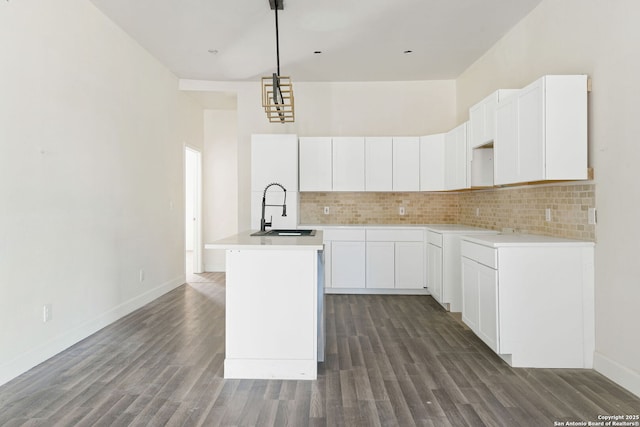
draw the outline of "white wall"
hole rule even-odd
[[[238,187],[236,178],[238,173],[237,148],[237,112],[233,110],[204,110],[204,135],[205,147],[203,159],[203,186],[204,190],[203,199],[203,239],[204,243],[215,241],[238,232],[237,212],[238,198]],[[225,271],[225,257],[224,250],[204,250],[204,271]]]
[[[640,114],[640,57],[638,53],[640,3],[635,0],[545,0],[458,79],[458,120],[466,120],[468,107],[496,88],[520,87],[544,74],[586,73],[593,78],[593,91],[590,95],[590,122],[589,129],[590,163],[595,169],[598,217],[596,255],[596,347],[595,368],[640,396],[640,342],[637,338],[640,328],[640,321],[637,315],[640,298],[640,228],[635,224],[640,216],[640,188],[637,184],[638,172],[640,122],[636,116]]]
[[[131,311],[184,282],[184,143],[202,147],[202,109],[177,89],[177,79],[85,0],[27,0],[0,2],[0,196],[0,358],[0,385]],[[53,319],[43,324],[43,304],[52,304]],[[139,281],[139,269],[146,271],[143,283]]]
[[[198,162],[200,158],[195,151],[189,149],[185,149],[185,247],[186,251],[194,251],[194,231],[195,233],[194,218],[196,215],[196,203],[197,191],[199,191],[197,180],[197,172]]]
[[[208,91],[235,92],[237,96],[237,180],[238,184],[237,229],[229,230],[229,234],[250,228],[250,166],[250,145],[251,133],[293,133],[303,136],[348,136],[389,135],[393,136],[424,135],[447,131],[455,126],[455,84],[454,80],[405,82],[370,82],[296,83],[294,75],[295,123],[269,123],[261,105],[261,91],[260,82],[242,83],[181,80],[180,87],[188,91]],[[215,194],[205,189],[208,195],[215,198]]]

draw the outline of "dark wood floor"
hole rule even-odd
[[[467,426],[553,426],[555,421],[597,421],[597,415],[640,414],[640,400],[592,370],[511,369],[467,329],[428,296],[327,295],[327,360],[320,368],[318,381],[223,380],[224,340],[224,274],[190,275],[190,284],[182,286],[88,338],[0,388],[0,426],[42,425],[79,426],[161,425],[182,426]]]

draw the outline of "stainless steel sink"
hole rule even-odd
[[[316,230],[302,229],[271,229],[273,230],[262,231],[258,231],[251,234],[251,236],[293,236],[295,237],[300,236],[316,236]]]

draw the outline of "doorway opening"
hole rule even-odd
[[[201,216],[202,210],[202,204],[201,200],[202,196],[202,161],[200,151],[189,147],[185,147],[185,268],[186,274],[203,272],[202,263],[202,225]]]

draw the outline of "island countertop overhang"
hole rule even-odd
[[[310,250],[319,251],[324,249],[323,242],[323,233],[319,229],[314,236],[250,236],[255,230],[242,232],[204,245],[204,249],[240,249],[263,250]]]

